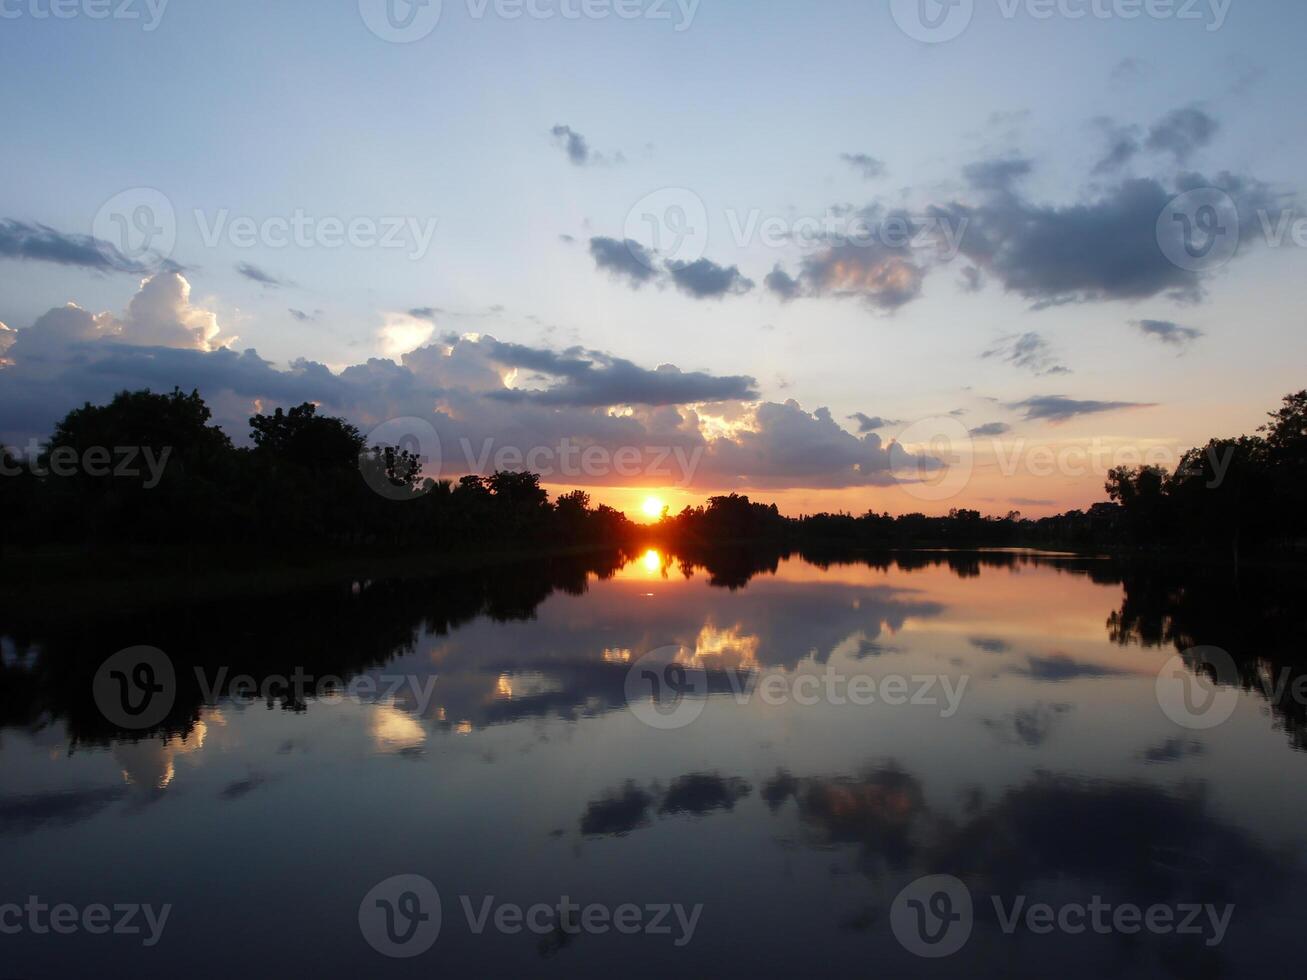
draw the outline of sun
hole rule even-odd
[[[648,517],[652,519],[660,519],[666,506],[663,500],[657,497],[650,496],[643,501],[642,508],[643,513]]]

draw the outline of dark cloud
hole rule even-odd
[[[581,134],[567,125],[557,124],[550,130],[558,147],[563,150],[572,164],[579,167],[612,163],[621,163],[626,160],[620,151],[614,154],[611,161],[603,154],[590,148],[588,140]]]
[[[590,240],[590,251],[598,269],[608,271],[614,278],[627,281],[633,288],[638,288],[656,278],[656,260],[652,253],[639,243],[629,239],[622,241],[604,237],[595,237]]]
[[[295,308],[289,308],[288,311],[293,318],[299,322],[308,322],[316,319],[321,314],[321,310],[315,310],[312,314]]]
[[[1033,169],[1032,161],[1024,158],[1009,158],[983,161],[969,165],[964,168],[963,175],[972,187],[981,190],[999,191],[1009,189],[1014,182],[1030,174]]]
[[[1150,764],[1168,764],[1178,762],[1189,757],[1204,755],[1206,751],[1205,746],[1196,740],[1178,737],[1172,737],[1158,745],[1150,747],[1141,753],[1141,759]]]
[[[653,796],[632,783],[628,783],[623,789],[609,794],[601,799],[590,802],[580,821],[580,832],[586,836],[622,836],[649,824],[651,811],[655,801]]]
[[[999,741],[1005,744],[1020,745],[1030,748],[1038,748],[1049,738],[1058,722],[1074,708],[1068,703],[1049,704],[1037,703],[1031,707],[1021,709],[997,719],[987,718],[981,721]]]
[[[973,647],[988,653],[998,654],[1007,652],[1011,649],[1011,645],[1006,641],[1000,638],[992,637],[976,636],[969,638],[969,642]]]
[[[1158,241],[1158,222],[1177,193],[1212,186],[1222,189],[1236,202],[1245,243],[1255,240],[1256,212],[1276,206],[1282,199],[1259,181],[1224,173],[1211,180],[1197,174],[1181,174],[1171,191],[1154,179],[1130,179],[1084,202],[1064,206],[1035,204],[1008,188],[990,191],[979,206],[955,204],[934,211],[957,223],[967,222],[960,251],[1000,280],[1005,288],[1033,301],[1038,308],[1061,304],[1150,298],[1162,294],[1190,301],[1202,298],[1202,277],[1171,262]],[[1177,248],[1182,230],[1176,226]]]
[[[1033,332],[1017,335],[1010,335],[1000,338],[994,346],[980,355],[986,359],[1000,359],[1019,368],[1030,371],[1038,376],[1070,374],[1070,369],[1059,363],[1052,353],[1049,344],[1040,334]]]
[[[577,166],[584,166],[590,162],[591,154],[587,141],[584,136],[565,125],[560,124],[554,126],[551,132],[560,147],[564,149],[570,161]]]
[[[1105,665],[1077,660],[1065,654],[1057,654],[1048,656],[1029,656],[1027,666],[1010,668],[1010,672],[1029,677],[1036,681],[1056,683],[1086,678],[1093,679],[1122,676],[1127,676],[1130,672]]]
[[[865,434],[882,429],[903,424],[901,420],[895,420],[877,416],[871,416],[857,411],[848,417],[859,422],[859,434]]]
[[[552,386],[539,390],[501,389],[492,392],[487,396],[503,402],[532,402],[544,405],[605,407],[619,404],[661,406],[732,400],[754,400],[757,396],[754,378],[744,376],[719,377],[698,372],[684,372],[669,364],[653,370],[642,368],[627,360],[592,351],[575,348],[562,354],[486,339],[486,356],[505,366],[526,368],[558,381]]]
[[[1136,156],[1141,150],[1138,127],[1130,125],[1119,125],[1106,118],[1099,118],[1094,122],[1101,130],[1107,142],[1107,150],[1093,168],[1092,174],[1096,176],[1114,173],[1120,170]]]
[[[977,427],[970,430],[970,435],[977,438],[1002,436],[1011,432],[1011,426],[1005,423],[997,422],[993,422]]]
[[[1181,349],[1185,349],[1197,340],[1204,336],[1203,332],[1195,328],[1187,327],[1168,321],[1145,319],[1132,321],[1132,325],[1145,335],[1152,337],[1164,343]]]
[[[241,262],[236,267],[237,273],[245,278],[265,286],[277,287],[288,284],[255,265],[247,262]]]
[[[1218,122],[1196,106],[1173,111],[1152,127],[1146,141],[1147,148],[1153,152],[1170,153],[1177,163],[1186,163],[1196,150],[1209,145],[1219,128]]]
[[[1080,416],[1120,410],[1154,407],[1153,403],[1086,400],[1075,400],[1059,395],[1034,396],[1020,402],[1010,403],[1007,407],[1025,412],[1024,418],[1029,421],[1042,420],[1061,422]]]
[[[29,224],[11,219],[0,220],[0,258],[24,259],[85,268],[104,273],[121,272],[142,275],[151,271],[147,266],[129,259],[111,244],[91,236],[66,234],[41,224]]]
[[[886,171],[886,166],[882,161],[864,153],[842,153],[841,159],[859,172],[866,179],[874,179],[884,175]]]
[[[669,261],[666,266],[674,284],[681,291],[697,299],[721,298],[730,295],[742,295],[752,290],[755,285],[753,281],[743,276],[737,266],[725,267],[718,265],[707,259],[702,258],[692,263]]]
[[[802,294],[801,284],[787,273],[781,266],[777,265],[766,277],[764,283],[766,287],[784,301],[793,300]]]
[[[659,807],[659,814],[689,814],[701,816],[717,810],[733,810],[735,803],[749,795],[753,789],[747,782],[737,777],[724,777],[714,774],[698,773],[679,777],[670,785]]]
[[[439,308],[429,306],[413,308],[408,311],[408,315],[414,318],[435,322],[438,315],[442,315],[445,311]]]

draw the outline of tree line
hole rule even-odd
[[[421,459],[399,446],[369,446],[357,428],[345,420],[320,414],[313,403],[250,417],[250,447],[238,447],[211,419],[213,415],[199,393],[122,392],[104,407],[87,404],[66,414],[32,459],[20,459],[5,449],[0,480],[0,542],[21,546],[80,545],[94,548],[130,545],[264,552],[375,547],[385,549],[527,548],[557,544],[618,543],[633,537],[636,526],[617,510],[602,504],[592,507],[590,496],[580,489],[551,501],[537,474],[501,472],[451,481],[423,477]]]
[[[954,509],[947,516],[825,513],[787,519],[775,507],[738,494],[715,496],[645,530],[580,489],[551,500],[534,472],[502,472],[450,481],[423,476],[421,459],[399,446],[369,446],[356,427],[309,404],[250,417],[250,447],[235,447],[198,393],[121,392],[106,406],[85,405],[66,414],[32,460],[0,449],[0,545],[178,546],[254,551],[356,547],[441,550],[625,544],[649,535],[686,548],[720,542],[803,540],[866,546],[1048,544],[1221,551],[1231,553],[1300,544],[1307,536],[1303,489],[1307,478],[1307,390],[1289,395],[1256,435],[1214,440],[1188,452],[1174,472],[1150,466],[1113,469],[1106,478],[1107,500],[1089,509],[1031,521],[1014,512],[989,518],[974,510]]]

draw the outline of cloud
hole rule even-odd
[[[788,302],[802,295],[802,285],[792,277],[778,264],[767,276],[764,281],[765,287],[781,298],[782,302]]]
[[[981,721],[1001,743],[1036,748],[1040,746],[1050,737],[1058,723],[1073,709],[1073,705],[1065,703],[1045,704],[1041,702],[997,719],[987,717]]]
[[[1210,144],[1219,128],[1218,122],[1196,106],[1172,111],[1150,129],[1146,144],[1148,150],[1171,154],[1177,163],[1184,164],[1197,150]]]
[[[864,245],[847,242],[831,246],[803,259],[799,280],[794,280],[778,267],[768,278],[768,286],[785,300],[799,296],[861,299],[870,308],[883,312],[892,312],[920,296],[925,270],[916,260],[908,248],[896,248],[874,241]]]
[[[901,420],[888,419],[878,416],[871,416],[857,411],[848,417],[857,421],[859,425],[859,433],[864,434],[878,430],[903,424]]]
[[[1075,417],[1121,410],[1154,407],[1153,403],[1142,403],[1111,401],[1073,400],[1060,395],[1035,396],[1034,397],[1007,405],[1011,409],[1024,411],[1026,421],[1044,420],[1056,423],[1064,422]]]
[[[590,151],[585,137],[565,125],[560,124],[554,126],[551,132],[560,146],[566,153],[570,161],[577,166],[584,166],[590,162]]]
[[[1008,190],[1014,182],[1030,174],[1034,168],[1031,160],[1023,158],[1009,158],[983,161],[966,166],[963,171],[964,177],[973,188],[984,190]]]
[[[751,400],[757,397],[754,379],[744,376],[720,377],[698,372],[684,372],[672,365],[663,365],[654,370],[642,369],[630,361],[598,352],[574,348],[561,354],[521,345],[502,343],[487,337],[484,341],[487,358],[505,367],[528,369],[549,377],[554,383],[543,389],[504,389],[490,393],[490,397],[506,402],[533,402],[537,404],[598,407],[618,405],[666,406],[712,401]]]
[[[1009,652],[1012,646],[1003,639],[995,637],[974,636],[969,638],[969,643],[975,648],[988,653],[999,654]]]
[[[1194,302],[1203,296],[1203,277],[1172,263],[1158,241],[1158,221],[1177,194],[1209,186],[1223,189],[1236,204],[1245,244],[1256,240],[1257,211],[1276,207],[1282,200],[1260,181],[1223,172],[1210,179],[1198,174],[1180,174],[1170,189],[1154,178],[1129,179],[1084,201],[1067,205],[1036,204],[1006,185],[989,188],[977,206],[955,203],[931,211],[958,225],[967,221],[960,252],[998,279],[1006,289],[1033,301],[1037,309],[1058,304],[1146,299],[1162,294]]]
[[[247,262],[241,262],[235,267],[238,274],[245,278],[262,285],[276,288],[288,284],[255,265]]]
[[[604,164],[610,162],[604,155],[596,151],[591,150],[587,138],[567,125],[557,124],[550,130],[558,147],[563,150],[572,164],[579,167]],[[617,152],[611,162],[623,163],[625,159],[622,153]]]
[[[1101,117],[1094,122],[1101,130],[1107,142],[1108,147],[1103,157],[1096,163],[1091,172],[1096,176],[1118,172],[1141,151],[1138,127],[1130,125],[1119,125],[1107,118]]]
[[[1050,656],[1028,656],[1027,666],[1010,668],[1012,673],[1025,675],[1036,681],[1057,683],[1081,679],[1096,679],[1130,675],[1129,671],[1097,663],[1076,660],[1066,654],[1055,654]]]
[[[716,264],[707,259],[702,258],[692,263],[669,261],[666,266],[674,284],[683,292],[697,299],[720,298],[729,295],[742,295],[752,290],[755,283],[741,274],[735,265],[728,268]]]
[[[1192,739],[1172,737],[1157,745],[1149,747],[1140,754],[1144,761],[1150,764],[1168,764],[1181,761],[1188,757],[1205,755],[1206,747],[1202,743]]]
[[[408,315],[413,318],[426,320],[434,322],[438,316],[444,314],[445,310],[431,306],[413,308],[407,311]]]
[[[595,237],[590,240],[590,251],[598,269],[608,271],[615,279],[624,280],[633,288],[639,288],[657,277],[655,256],[638,242],[628,239],[623,242],[604,237]]]
[[[188,282],[177,272],[147,280],[122,315],[94,314],[73,305],[49,311],[13,338],[0,371],[0,441],[16,446],[47,435],[60,417],[82,402],[105,403],[121,390],[199,390],[214,411],[214,421],[239,442],[246,440],[250,414],[311,401],[368,431],[387,419],[415,417],[430,421],[447,453],[438,476],[487,471],[497,463],[479,458],[480,447],[550,450],[554,461],[591,446],[613,455],[633,448],[662,486],[672,480],[697,489],[746,491],[796,487],[813,489],[894,485],[899,464],[913,472],[933,464],[870,432],[856,437],[835,421],[827,408],[807,412],[796,402],[760,402],[753,378],[682,370],[671,364],[649,369],[610,353],[577,347],[560,350],[509,343],[484,334],[431,336],[432,323],[400,313],[385,314],[382,336],[391,354],[336,370],[303,358],[278,366],[251,350],[239,352],[223,344],[215,314],[191,304]],[[554,471],[554,481],[583,486],[611,486],[614,471]]]
[[[736,266],[725,267],[705,258],[691,262],[671,260],[661,264],[657,255],[637,242],[629,239],[623,242],[604,237],[595,237],[590,240],[590,251],[598,269],[606,271],[635,290],[652,281],[660,285],[669,283],[681,292],[695,299],[715,299],[746,294],[754,288],[755,282],[743,275]]]
[[[322,310],[315,310],[311,313],[294,308],[289,308],[288,312],[297,322],[309,322],[317,319],[322,314]]]
[[[864,178],[870,180],[883,176],[887,170],[885,164],[880,160],[863,153],[843,153],[840,158],[852,167],[859,171]]]
[[[980,438],[987,437],[996,437],[1008,434],[1012,431],[1011,426],[1005,423],[998,422],[990,423],[971,429],[969,434],[974,437]]]
[[[1186,349],[1194,342],[1204,336],[1204,332],[1195,328],[1182,326],[1170,321],[1144,319],[1131,321],[1132,325],[1145,335],[1152,337],[1164,343],[1181,349]]]
[[[85,268],[104,273],[121,272],[143,275],[150,271],[147,266],[129,259],[110,243],[87,235],[69,235],[40,224],[29,224],[11,219],[2,219],[0,223],[0,258],[24,259]]]
[[[1032,331],[1018,335],[1010,335],[1000,338],[993,347],[981,355],[983,359],[997,358],[1039,376],[1066,374],[1071,373],[1070,369],[1059,363],[1052,354],[1048,342],[1039,334]]]

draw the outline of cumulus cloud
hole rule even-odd
[[[869,180],[883,176],[887,170],[885,164],[880,160],[864,153],[842,153],[841,159],[859,172],[864,178]]]
[[[679,290],[697,299],[720,298],[730,295],[742,295],[752,290],[755,285],[753,281],[743,276],[736,266],[727,267],[721,266],[707,259],[702,258],[694,262],[669,261],[666,266],[673,282]]]
[[[24,259],[85,268],[100,272],[122,272],[143,275],[150,271],[145,265],[127,258],[112,244],[88,235],[65,234],[42,224],[30,224],[10,219],[0,220],[0,258]]]
[[[1152,151],[1170,154],[1177,163],[1184,164],[1197,150],[1210,144],[1219,128],[1217,121],[1201,109],[1190,107],[1171,112],[1151,128],[1146,143],[1147,148]]]
[[[1202,331],[1195,328],[1183,326],[1170,321],[1144,319],[1132,321],[1132,325],[1146,336],[1153,337],[1161,342],[1184,350],[1204,335]]]
[[[102,403],[123,389],[198,389],[214,409],[215,421],[239,441],[245,438],[250,413],[310,401],[368,431],[389,418],[420,417],[432,422],[446,451],[439,476],[492,469],[498,447],[548,448],[561,455],[564,446],[605,448],[610,454],[633,446],[645,460],[691,460],[688,470],[668,469],[656,475],[657,483],[679,482],[702,489],[827,488],[893,484],[893,462],[907,455],[872,432],[859,438],[840,427],[825,408],[808,413],[795,402],[760,402],[753,378],[681,370],[671,364],[649,369],[608,353],[578,348],[559,350],[503,342],[487,335],[443,335],[389,358],[378,357],[337,371],[303,358],[278,367],[251,350],[240,352],[215,344],[213,315],[190,305],[184,278],[172,273],[147,281],[122,317],[90,313],[73,305],[51,311],[17,334],[8,349],[0,389],[0,440],[17,445],[48,434],[55,421],[83,401]],[[612,472],[557,474],[552,482],[611,485]],[[389,323],[431,324],[395,313]],[[931,466],[928,459],[909,471]]]
[[[1059,395],[1037,396],[1010,404],[1006,407],[1024,412],[1024,418],[1029,421],[1041,420],[1059,423],[1076,417],[1120,410],[1154,407],[1152,403],[1086,400],[1075,400]]]
[[[1059,363],[1051,351],[1050,344],[1037,332],[1028,332],[1023,334],[1006,336],[999,339],[994,346],[980,355],[985,359],[998,359],[1039,376],[1063,374],[1071,373],[1069,368]]]

